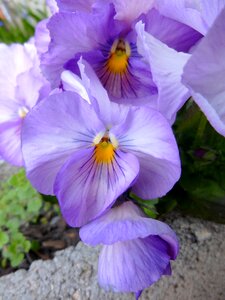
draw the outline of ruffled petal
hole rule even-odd
[[[148,287],[158,280],[164,273],[170,263],[170,257],[167,243],[158,236],[151,236],[144,239],[137,239],[129,241],[120,242],[107,246],[103,246],[99,259],[98,272],[98,276],[99,284],[106,290],[110,290],[124,292],[137,292]]]
[[[176,20],[193,28],[199,32],[203,34],[205,34],[206,30],[206,25],[205,25],[201,16],[201,1],[191,1],[190,0],[188,5],[187,0],[172,0],[169,2],[165,0],[157,0],[156,2],[156,6],[158,10],[159,10],[161,14],[170,18]],[[209,0],[211,4],[213,2],[210,0]],[[192,2],[192,6],[190,3]]]
[[[37,190],[46,194],[53,194],[53,185],[56,176],[61,167],[74,151],[81,148],[85,148],[93,144],[93,138],[105,128],[99,120],[94,110],[89,104],[76,94],[71,92],[64,92],[59,94],[54,94],[45,100],[40,102],[27,116],[24,122],[22,138],[23,144],[23,153],[28,177]]]
[[[17,86],[15,89],[15,91],[17,99],[20,99],[24,101],[24,103],[28,108],[32,108],[40,99],[40,92],[44,85],[48,86],[48,84],[42,76],[38,68],[34,68],[17,76]],[[50,91],[47,87],[46,92],[42,94],[42,97],[47,96]]]
[[[4,123],[0,124],[0,154],[4,160],[13,165],[18,166],[23,166],[22,152],[21,149],[21,130],[22,122],[23,121],[18,118],[17,120]]]
[[[33,63],[31,55],[33,50],[34,46],[29,45],[29,47],[18,44],[15,44],[8,46],[4,44],[0,44],[0,99],[5,99],[6,97],[12,99],[12,100],[16,98],[15,92],[15,88],[17,84],[17,75],[24,72],[28,70],[32,67]]]
[[[196,49],[184,69],[183,80],[184,84],[189,88],[194,99],[206,116],[213,127],[221,134],[225,136],[225,87],[224,83],[225,77],[225,21],[225,9],[224,9],[206,36]]]
[[[93,147],[92,148],[79,150],[68,160],[57,175],[54,187],[54,191],[59,201],[62,213],[69,226],[78,227],[83,225],[97,217],[113,204],[118,197],[129,187],[136,177],[139,171],[139,164],[137,158],[131,154],[116,150],[115,157],[111,163],[97,163],[95,159],[95,153]]]
[[[169,244],[170,249],[169,254],[174,260],[177,255],[178,251],[178,243],[177,238],[173,230],[166,224],[157,220],[151,219],[146,217],[141,210],[130,201],[128,201],[117,207],[111,209],[103,215],[90,223],[84,226],[80,230],[80,236],[82,241],[90,245],[95,246],[99,244],[110,245],[115,243],[129,240],[133,240],[139,238],[145,238],[149,236],[158,236],[164,240]]]
[[[68,13],[59,13],[52,16],[47,26],[50,32],[51,42],[49,46],[49,51],[42,56],[42,67],[44,74],[52,84],[52,87],[58,87],[60,84],[60,77],[61,73],[64,69],[64,65],[70,60],[74,58],[76,53],[87,52],[99,47],[99,44],[104,44],[107,37],[106,33],[107,29],[103,24],[107,24],[108,16],[111,10],[108,10],[94,14],[89,14],[84,12]]]
[[[198,31],[204,35],[205,35],[213,23],[216,18],[224,7],[225,5],[225,0],[213,0],[215,1],[207,0],[196,1],[178,0],[171,0],[168,4],[168,1],[164,0],[157,0],[156,6],[162,14],[173,19],[174,19],[191,27]]]
[[[148,33],[144,31],[144,25],[140,22],[136,25],[136,29],[138,34],[138,42],[137,42],[140,53],[148,60],[151,68],[153,79],[158,89],[159,94],[157,103],[154,107],[158,110],[167,118],[170,123],[173,123],[175,119],[177,111],[179,110],[188,98],[189,94],[188,90],[181,82],[181,77],[183,70],[183,68],[190,56],[190,55],[181,52],[177,52],[173,49],[168,47],[160,41],[156,39]]]
[[[111,131],[117,138],[121,149],[131,152],[138,157],[141,166],[139,175],[133,188],[141,198],[148,199],[154,198],[162,196],[170,190],[179,178],[181,171],[179,154],[176,142],[171,128],[165,118],[158,112],[147,107],[142,107],[138,108],[131,108],[129,112],[126,116],[126,120],[120,125],[113,127]]]

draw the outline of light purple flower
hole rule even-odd
[[[171,275],[170,261],[175,259],[178,253],[178,241],[175,234],[169,226],[157,220],[146,218],[142,212],[131,201],[125,202],[121,205],[113,208],[97,219],[86,225],[80,229],[80,236],[83,242],[89,245],[94,246],[99,244],[103,245],[99,258],[98,275],[99,283],[104,289],[123,292],[133,292],[138,293],[160,279],[162,275]]]
[[[181,55],[175,51],[181,51],[188,52],[193,45],[203,36],[186,25],[163,16],[156,9],[152,8],[152,1],[147,1],[143,0],[139,1],[138,10],[134,1],[129,1],[129,6],[127,1],[113,1],[114,5],[102,2],[90,13],[82,11],[71,12],[68,6],[67,12],[61,12],[53,16],[48,23],[51,40],[48,51],[42,57],[42,68],[46,77],[51,81],[53,87],[58,87],[60,84],[60,78],[62,71],[66,69],[78,74],[76,63],[81,56],[91,64],[113,101],[120,103],[128,103],[136,105],[149,104],[150,106],[160,110],[164,104],[161,104],[161,97],[157,94],[161,88],[155,79],[154,70],[149,59],[147,58],[149,49],[141,46],[144,42],[144,35],[137,32],[136,23],[141,20],[143,24],[145,32],[153,37],[153,45],[149,45],[156,56],[164,57],[167,50],[166,45],[174,51],[173,60],[169,53],[164,60],[168,59],[167,68],[164,73],[172,73],[177,66],[179,75],[186,57]],[[170,88],[171,93],[164,111],[171,107],[171,102],[178,102],[171,115],[165,115],[170,122],[178,108],[182,105],[184,95],[177,93],[175,101],[174,98],[174,89],[176,89],[177,82],[173,83],[173,79],[180,80],[179,76],[168,76],[167,83]],[[162,53],[155,53],[154,45],[159,39],[162,43],[162,49],[166,43]],[[73,2],[65,1],[60,1],[68,4]],[[164,64],[161,63],[160,68],[162,69]],[[143,52],[138,51],[142,47]],[[176,52],[179,59],[176,60]],[[127,6],[127,10],[123,9]]]
[[[206,36],[195,50],[193,54],[184,69],[183,82],[190,90],[194,100],[199,106],[206,116],[213,127],[221,134],[225,136],[225,49],[225,9],[223,9],[221,13]]]
[[[21,150],[21,128],[24,119],[29,110],[41,99],[49,92],[49,85],[40,73],[39,62],[35,47],[31,42],[24,45],[14,44],[10,46],[4,44],[0,44],[0,109],[1,113],[0,118],[0,155],[8,162],[14,165],[21,166],[23,162]]]
[[[62,212],[67,222],[72,226],[80,226],[98,216],[111,206],[120,195],[133,185],[133,191],[145,199],[161,196],[168,192],[179,178],[180,174],[180,161],[177,146],[170,126],[160,113],[149,108],[139,107],[120,106],[109,101],[108,96],[95,74],[88,64],[79,62],[83,85],[78,80],[76,92],[65,92],[53,95],[35,107],[29,114],[25,120],[23,134],[23,153],[28,177],[37,190],[45,194],[56,194],[60,204]],[[88,98],[92,104],[88,104]]]

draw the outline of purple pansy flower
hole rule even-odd
[[[60,204],[62,212],[67,222],[72,226],[81,226],[98,216],[111,206],[120,195],[133,185],[133,191],[145,199],[161,196],[168,192],[179,178],[180,174],[180,163],[178,149],[170,126],[160,113],[147,107],[138,107],[120,106],[109,101],[107,94],[93,71],[88,64],[79,62],[84,87],[79,80],[75,92],[66,92],[55,94],[39,104],[29,113],[24,123],[22,140],[23,144],[23,153],[28,177],[37,190],[45,194],[56,194]]]
[[[21,128],[25,117],[28,112],[36,103],[38,101],[48,94],[50,86],[43,77],[40,72],[38,59],[35,47],[31,42],[24,45],[14,44],[10,46],[4,44],[0,44],[0,109],[1,113],[0,118],[0,154],[4,160],[14,165],[22,166],[23,162],[21,150]]]
[[[42,55],[42,68],[46,77],[51,81],[53,87],[58,87],[60,83],[60,76],[63,70],[67,69],[78,74],[76,63],[81,55],[90,63],[114,102],[138,105],[147,104],[161,111],[161,107],[165,107],[165,104],[161,104],[161,98],[159,94],[161,89],[155,74],[155,67],[152,68],[148,55],[149,47],[157,58],[161,71],[166,60],[167,68],[163,74],[164,78],[175,70],[175,76],[168,76],[166,87],[168,89],[166,107],[163,112],[172,111],[166,117],[171,123],[175,113],[183,103],[184,95],[174,92],[178,80],[180,84],[180,75],[183,66],[187,59],[185,55],[179,55],[178,51],[188,52],[203,35],[186,25],[161,15],[152,5],[152,1],[141,0],[137,8],[135,2],[121,1],[109,1],[104,3],[97,1],[93,7],[92,13],[78,10],[74,11],[69,8],[72,1],[57,1],[63,4],[64,10],[52,16],[47,26],[50,33],[51,41],[47,52]],[[144,27],[144,31],[152,37],[152,42],[146,47],[141,47],[145,41],[144,34],[140,34],[140,30],[135,26],[140,20]],[[159,47],[155,47],[159,39],[163,43]],[[170,54],[170,47],[174,51],[173,58]],[[164,63],[160,62],[160,57],[164,58]],[[177,107],[170,108],[175,102]],[[68,3],[68,7],[65,13],[65,8]],[[179,58],[176,61],[176,53]],[[162,53],[158,51],[162,49]]]
[[[170,261],[175,259],[178,253],[179,244],[175,234],[169,226],[159,221],[145,217],[141,210],[129,201],[111,209],[103,215],[80,229],[80,236],[83,242],[94,247],[99,244],[103,245],[99,258],[98,275],[99,283],[104,289],[123,292],[135,292],[138,296],[142,290],[153,284],[163,275],[171,275]]]
[[[208,33],[195,50],[193,54],[184,69],[183,82],[190,90],[195,102],[197,103],[206,116],[213,127],[221,134],[225,136],[225,49],[225,9],[223,9],[221,13]]]

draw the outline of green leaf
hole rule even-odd
[[[18,219],[14,218],[15,219],[12,219],[6,222],[5,226],[11,231],[17,231],[20,225],[20,223]]]
[[[9,238],[8,234],[4,232],[0,232],[0,249],[6,244],[9,242]]]
[[[30,202],[29,200],[27,208],[28,212],[33,213],[38,212],[42,206],[42,202],[41,198],[36,198],[34,199],[30,199]]]
[[[10,262],[12,266],[12,267],[16,267],[20,265],[24,259],[24,254],[22,253],[19,253],[15,254],[11,256],[10,257]]]

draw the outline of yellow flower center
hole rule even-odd
[[[95,162],[100,163],[104,163],[108,164],[112,162],[114,158],[115,154],[115,151],[118,145],[118,143],[115,137],[113,135],[112,137],[112,141],[110,138],[107,131],[104,135],[101,133],[95,137],[94,141],[95,151],[94,155],[95,159]]]
[[[18,110],[18,114],[20,118],[25,118],[27,114],[29,111],[24,105],[22,108],[21,106]]]
[[[127,70],[128,64],[128,60],[131,54],[131,50],[129,44],[125,41],[121,39],[117,39],[119,40],[115,40],[112,46],[110,51],[110,55],[107,61],[107,64],[106,64],[110,72],[115,73],[123,73]]]

